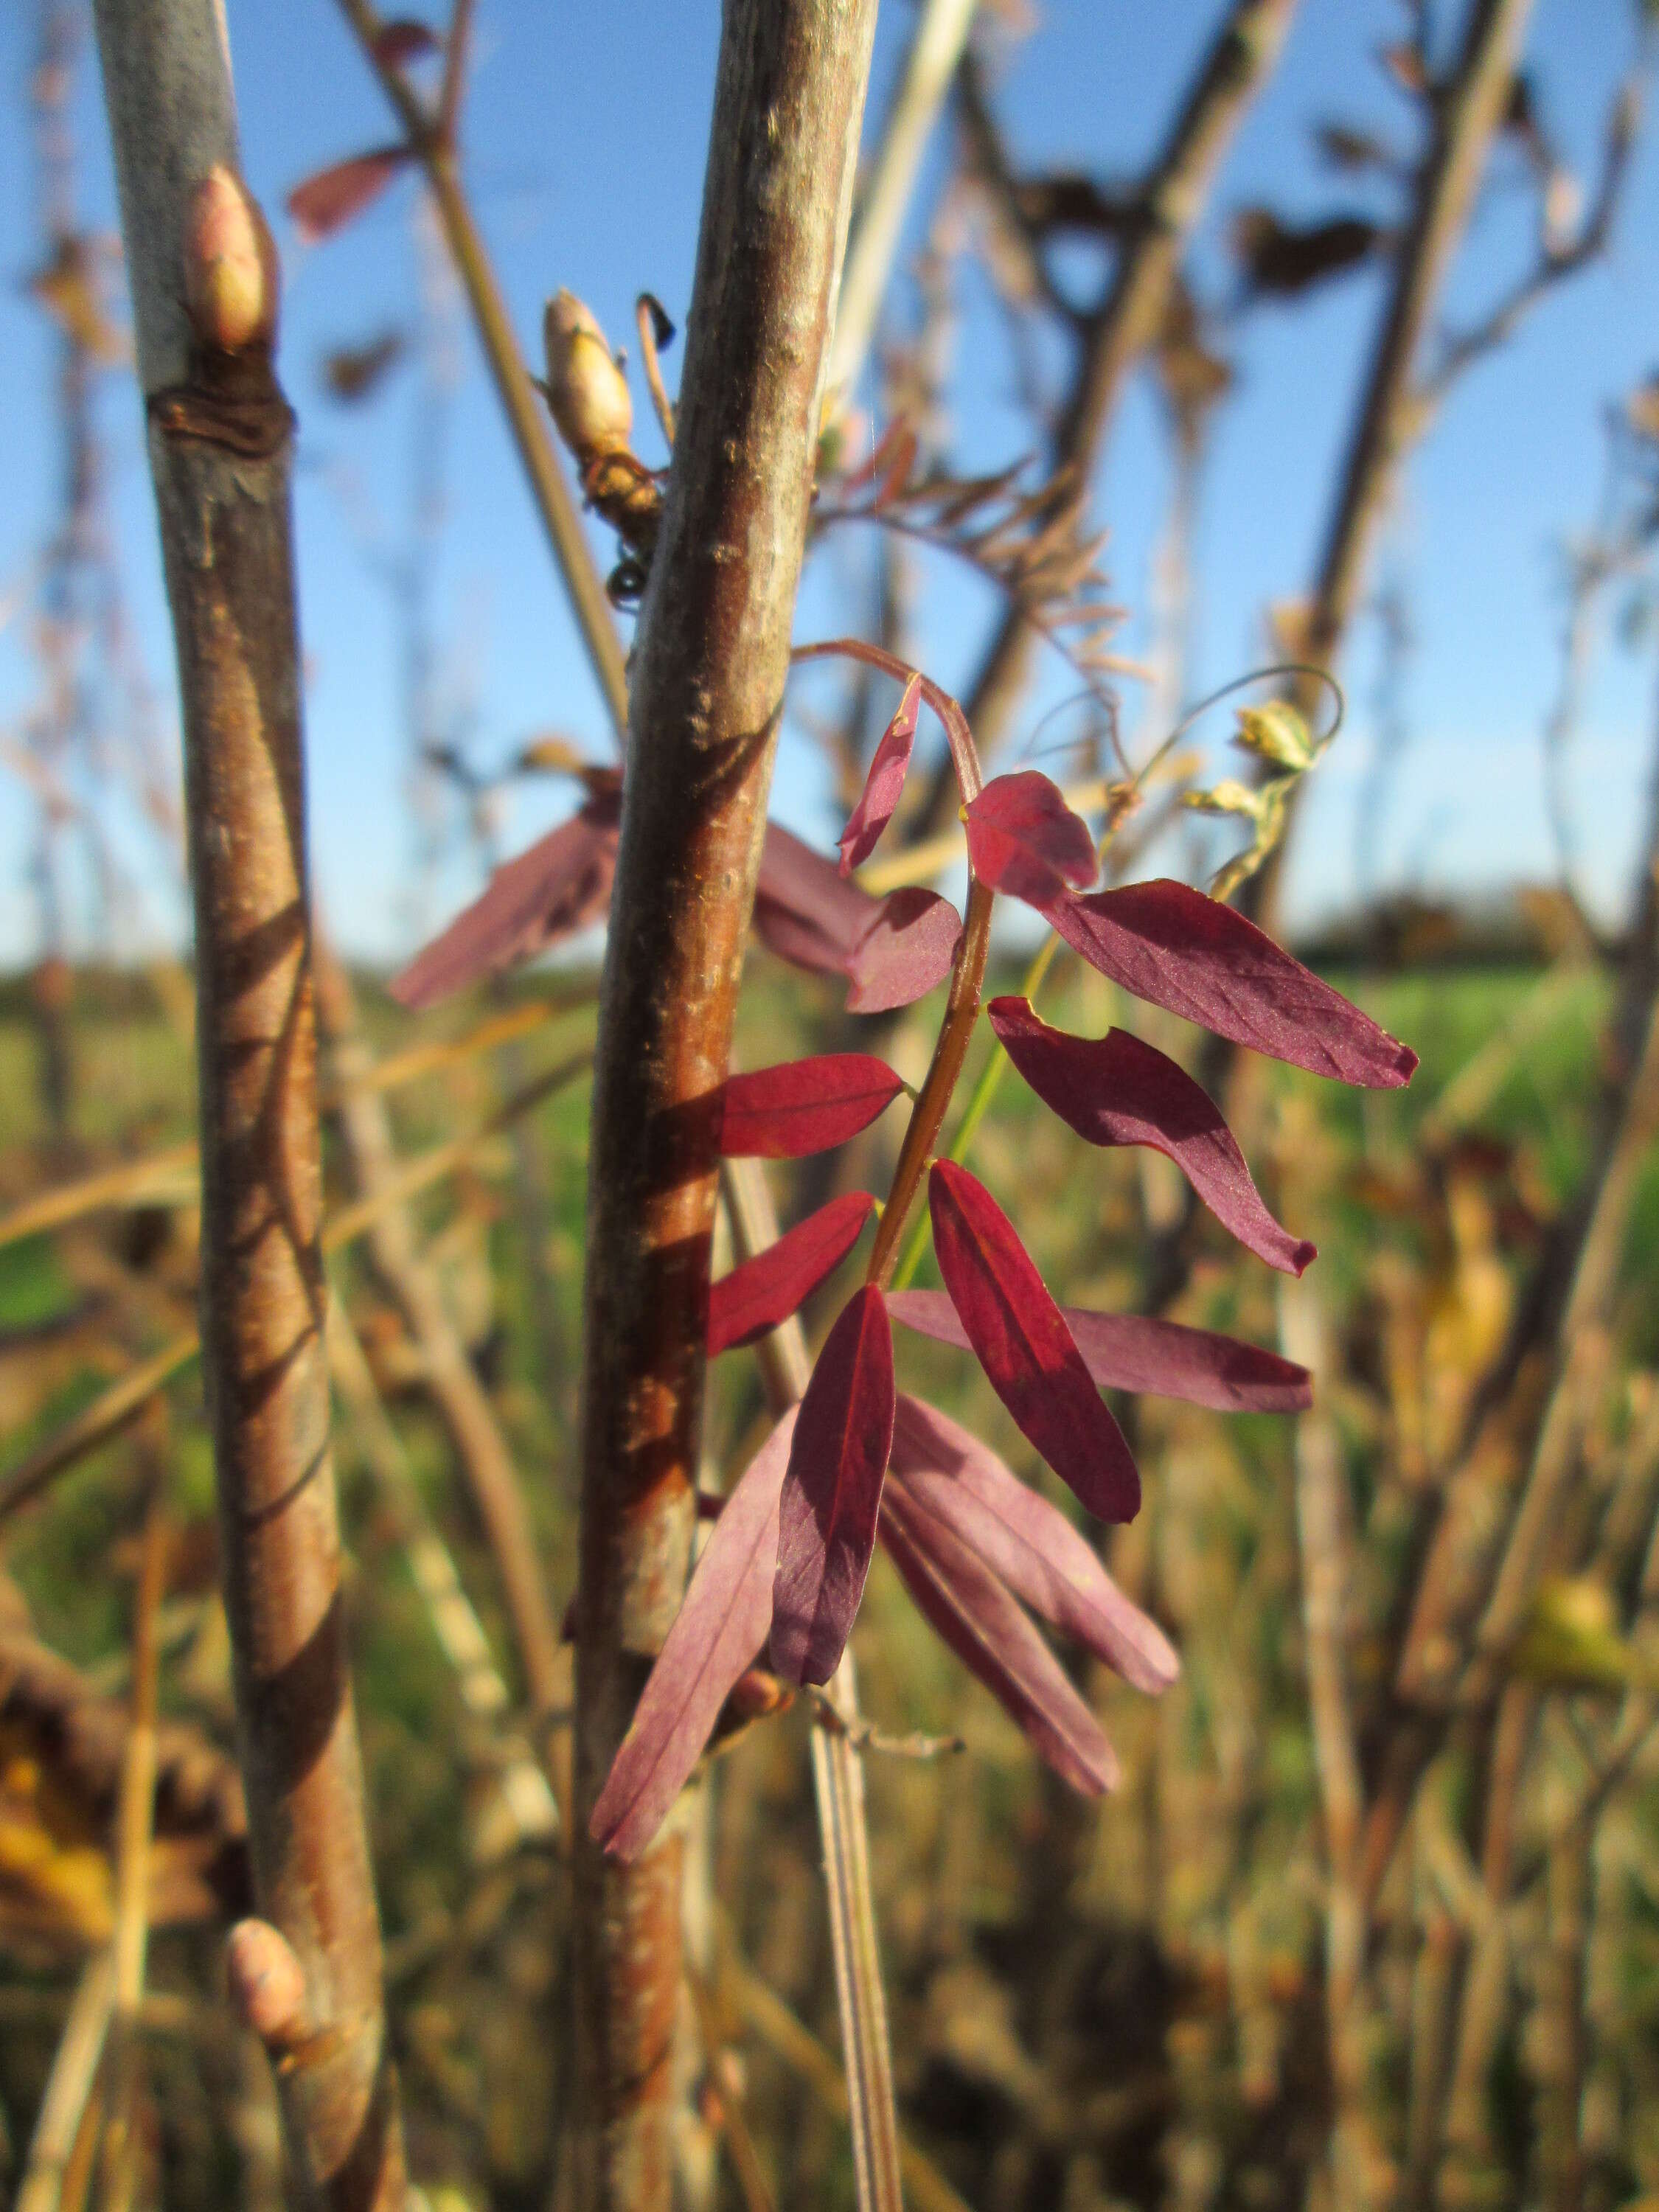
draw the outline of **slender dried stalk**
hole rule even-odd
[[[428,1513],[346,1309],[338,1297],[331,1299],[328,1339],[331,1373],[341,1398],[354,1417],[356,1443],[378,1486],[414,1582],[426,1604],[434,1635],[455,1675],[461,1703],[501,1772],[500,1795],[520,1839],[544,1840],[560,1827],[561,1812],[546,1774],[536,1764],[528,1741],[502,1726],[514,1701],[450,1551]]]
[[[58,2212],[99,2071],[114,2005],[115,1972],[112,1952],[106,1949],[96,1953],[84,1967],[56,2053],[14,2205],[14,2212]]]
[[[262,340],[220,348],[186,319],[182,295],[194,196],[216,167],[230,190],[239,164],[222,21],[212,0],[99,0],[96,18],[114,149],[183,709],[196,946],[204,1201],[203,1304],[207,1380],[219,1491],[222,1561],[257,1899],[301,1963],[309,2031],[280,2077],[290,2154],[313,2201],[356,2211],[403,2203],[403,2155],[394,2080],[385,2050],[379,1932],[345,1637],[324,1339],[320,1172],[289,494],[291,419]]]
[[[127,1425],[162,1388],[193,1360],[203,1342],[198,1330],[180,1332],[155,1354],[117,1381],[0,1478],[0,1523],[46,1486]],[[590,1068],[592,1055],[584,1051],[562,1061],[532,1079],[469,1131],[430,1149],[401,1168],[374,1193],[337,1211],[326,1222],[320,1242],[324,1255],[333,1255],[373,1228],[384,1215],[455,1172],[518,1117]]]
[[[922,154],[968,39],[979,0],[927,0],[920,12],[904,73],[884,125],[881,143],[859,204],[847,255],[827,376],[828,391],[849,401],[866,358]]]
[[[1437,101],[1434,142],[1422,173],[1410,224],[1396,254],[1395,274],[1327,528],[1304,634],[1296,642],[1298,657],[1323,666],[1333,662],[1358,605],[1371,553],[1404,456],[1425,435],[1434,410],[1415,385],[1417,366],[1435,306],[1470,217],[1478,188],[1508,100],[1534,0],[1471,0],[1457,61]],[[1272,931],[1288,844],[1288,830],[1246,889],[1241,905],[1262,926]],[[1305,712],[1316,709],[1319,691],[1312,678],[1304,678],[1297,698]]]
[[[850,1646],[845,1650],[824,1694],[829,1713],[811,1730],[811,1763],[819,1829],[823,1841],[827,1899],[846,2070],[846,2092],[860,2212],[899,2205],[902,2156],[868,1844],[855,1668]],[[757,1160],[723,1161],[722,1179],[737,1253],[747,1260],[777,1240],[778,1225],[763,1169]],[[811,1361],[799,1316],[760,1340],[757,1352],[771,1411],[779,1416],[804,1395],[811,1376]]]
[[[682,1593],[690,1550],[703,1368],[702,1338],[717,1158],[708,1103],[725,1072],[785,678],[830,335],[873,25],[873,0],[727,0],[673,466],[635,659],[620,845],[605,971],[592,1122],[586,1305],[581,1553],[578,1607],[574,1956],[578,2080],[574,2148],[577,2206],[649,2212],[667,2203],[669,2058],[678,1994],[680,1837],[672,1827],[634,1867],[610,1868],[586,1835],[586,1820]]]
[[[808,2084],[821,2103],[839,2118],[849,2118],[848,2087],[832,2056],[774,1991],[738,1960],[728,1958],[723,1973],[732,1982],[737,2008],[751,2032]],[[897,2154],[903,2180],[919,2212],[969,2212],[965,2202],[928,2158],[909,2142],[900,2140]]]
[[[1346,1650],[1351,1541],[1340,1440],[1330,1418],[1316,1408],[1296,1424],[1297,1505],[1309,1702],[1324,1821],[1327,1863],[1326,1929],[1326,2013],[1331,2070],[1337,2111],[1331,2149],[1338,2203],[1370,2203],[1375,2159],[1364,2119],[1361,2006],[1365,1929],[1356,1875],[1364,1802]],[[1318,1376],[1324,1371],[1323,1336],[1311,1286],[1298,1282],[1281,1294],[1281,1349]]]
[[[135,2196],[137,2160],[133,2127],[143,2081],[138,2028],[143,1991],[149,1929],[149,1867],[157,1767],[158,1620],[167,1565],[167,1534],[158,1464],[151,1470],[151,1491],[145,1515],[133,1626],[129,1728],[118,1799],[116,1844],[116,1912],[112,1948],[115,1973],[114,2010],[111,2043],[110,2112],[104,2148],[104,2203],[110,2212],[126,2212]]]
[[[628,688],[623,660],[611,611],[587,550],[579,514],[562,473],[544,414],[520,362],[509,315],[461,181],[455,143],[469,9],[457,8],[440,108],[429,112],[383,44],[381,20],[368,0],[341,0],[341,5],[404,127],[408,144],[422,165],[456,269],[461,276],[493,379],[577,620],[586,649],[612,721],[619,729],[626,723]]]
[[[544,1716],[570,1703],[571,1669],[539,1561],[538,1548],[517,1469],[489,1397],[447,1312],[436,1279],[417,1249],[413,1225],[404,1207],[387,1203],[368,1233],[370,1261],[422,1353],[421,1380],[446,1431],[490,1546],[532,1705]],[[369,1058],[357,1030],[350,982],[338,961],[325,951],[319,962],[319,1011],[341,1086],[338,1123],[351,1176],[361,1200],[371,1205],[380,1193],[396,1187],[398,1171],[384,1099],[362,1080]]]

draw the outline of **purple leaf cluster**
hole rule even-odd
[[[723,1505],[592,1815],[592,1832],[615,1856],[632,1856],[653,1834],[732,1697],[763,1656],[787,1682],[827,1682],[846,1647],[878,1541],[926,1618],[1060,1773],[1083,1791],[1109,1789],[1117,1772],[1112,1749],[1037,1625],[1091,1651],[1135,1687],[1156,1693],[1176,1676],[1177,1658],[1158,1626],[1125,1598],[1073,1522],[945,1414],[897,1390],[891,1323],[971,1351],[1022,1434],[1094,1518],[1121,1522],[1139,1510],[1140,1478],[1103,1389],[1159,1393],[1222,1411],[1297,1412],[1310,1402],[1308,1371],[1267,1350],[1170,1322],[1060,1307],[991,1192],[963,1166],[937,1158],[927,1170],[927,1207],[943,1291],[887,1291],[878,1255],[828,1331],[802,1403],[780,1422]],[[1093,891],[1099,865],[1091,831],[1048,778],[1028,769],[982,783],[962,709],[909,671],[834,863],[774,823],[766,831],[753,922],[763,943],[798,967],[848,978],[849,1009],[872,1012],[911,1003],[951,976],[967,939],[958,909],[931,890],[904,889],[878,902],[851,878],[898,807],[924,702],[943,723],[962,786],[970,874],[980,890],[1015,896],[1036,908],[1079,954],[1131,994],[1271,1056],[1350,1084],[1392,1088],[1410,1079],[1415,1055],[1231,908],[1173,881]],[[1086,1038],[1049,1026],[1022,997],[991,1003],[989,1024],[1028,1086],[1090,1144],[1153,1147],[1176,1164],[1218,1221],[1267,1265],[1298,1275],[1316,1254],[1273,1218],[1214,1102],[1179,1064],[1125,1030]],[[592,770],[579,811],[515,862],[415,963],[395,988],[413,1006],[541,950],[599,917],[608,902],[620,819],[620,779]],[[842,1143],[869,1126],[906,1087],[879,1058],[842,1052],[728,1077],[712,1122],[726,1156],[796,1158]],[[710,1287],[706,1341],[710,1356],[749,1343],[793,1316],[848,1256],[877,1206],[870,1193],[832,1200]],[[871,647],[846,649],[897,674],[903,666]]]

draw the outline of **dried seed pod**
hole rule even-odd
[[[544,325],[547,398],[559,432],[578,460],[585,466],[603,457],[628,451],[633,412],[629,391],[600,327],[586,306],[574,295],[562,289],[546,306]]]

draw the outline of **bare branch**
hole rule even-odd
[[[672,1827],[632,1868],[610,1868],[586,1834],[586,1820],[682,1594],[690,1543],[703,1364],[702,1331],[717,1160],[707,1103],[724,1074],[785,678],[833,311],[874,16],[872,0],[730,0],[725,15],[672,471],[636,651],[621,837],[605,965],[592,1121],[586,1309],[581,1558],[578,1610],[574,1956],[579,2051],[573,2179],[580,2212],[653,2212],[668,2201],[668,2057],[678,1996],[680,1833]]]

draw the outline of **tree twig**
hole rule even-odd
[[[429,113],[382,41],[383,21],[368,0],[341,0],[342,7],[403,126],[407,142],[423,169],[481,337],[486,359],[572,605],[588,656],[614,727],[626,724],[628,686],[623,659],[608,603],[588,552],[578,510],[565,482],[544,412],[521,362],[507,310],[460,178],[453,136],[460,71],[453,58],[445,79],[443,113]],[[458,11],[458,24],[465,22],[465,5]]]
[[[608,1866],[585,1823],[683,1591],[691,1534],[716,1150],[708,1104],[725,1071],[778,721],[874,12],[871,0],[732,0],[726,9],[672,471],[636,650],[621,834],[602,993],[590,1164],[577,1680],[574,1956],[578,2055],[573,2175],[580,2212],[656,2212],[668,2195],[669,2053],[678,1999],[680,1838],[672,1826],[629,1869]]]
[[[304,2193],[338,2212],[394,2211],[404,2197],[401,2126],[384,2027],[380,1939],[343,1607],[323,1323],[322,1197],[289,478],[293,418],[272,370],[277,272],[267,229],[241,184],[222,18],[213,0],[98,0],[96,11],[183,706],[195,934],[203,1176],[203,1306],[206,1374],[219,1496],[222,1568],[257,1900],[297,1960],[310,2033],[279,2077],[289,2141]]]
[[[880,145],[858,204],[842,282],[826,382],[828,392],[849,404],[867,355],[922,155],[967,40],[979,0],[926,0],[919,14],[902,77],[884,123]]]

